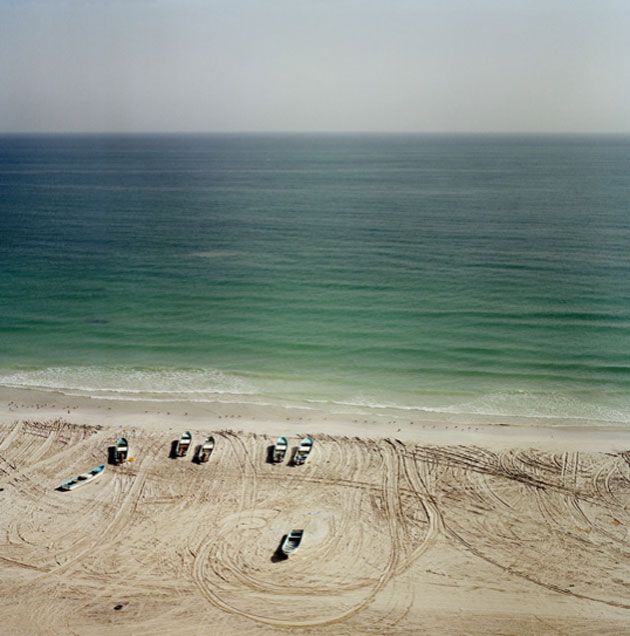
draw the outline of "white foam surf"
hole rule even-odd
[[[579,420],[615,423],[630,422],[630,403],[624,406],[599,404],[582,398],[563,394],[521,391],[497,391],[467,400],[451,396],[430,396],[431,404],[404,404],[387,401],[379,401],[363,396],[357,396],[344,400],[308,400],[309,402],[333,405],[339,407],[372,409],[379,410],[393,410],[420,414],[439,414],[459,416],[515,417],[524,419],[543,420]]]
[[[240,377],[226,374],[214,369],[148,369],[113,367],[52,367],[44,369],[4,372],[0,372],[0,386],[12,388],[54,391],[67,394],[116,399],[149,398],[157,396],[164,400],[175,399],[191,399],[224,395],[255,395],[257,390],[252,383]]]
[[[367,410],[404,412],[421,419],[436,414],[456,416],[521,418],[541,421],[564,420],[615,423],[630,423],[630,401],[618,399],[606,403],[583,396],[520,390],[492,392],[472,398],[459,395],[420,395],[410,403],[403,400],[385,400],[359,394],[348,398],[326,398],[317,390],[318,398],[309,395],[308,386],[301,382],[296,387],[284,380],[267,381],[258,377],[256,384],[246,378],[214,369],[163,369],[85,366],[81,367],[52,367],[38,370],[0,371],[0,387],[49,391],[77,397],[90,397],[107,400],[164,402],[173,401],[200,403],[244,403],[263,406],[283,406],[295,408],[332,410],[341,413],[363,412]]]

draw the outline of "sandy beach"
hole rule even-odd
[[[0,505],[2,525],[0,544],[0,633],[9,634],[219,633],[388,634],[446,633],[453,634],[620,634],[630,629],[630,537],[630,439],[622,430],[487,424],[438,421],[409,423],[389,413],[339,416],[324,413],[230,405],[157,404],[108,401],[5,390],[0,415]],[[107,447],[122,433],[130,440],[132,461],[108,468],[101,478],[71,493],[54,490],[62,481],[107,460]],[[276,435],[287,434],[292,448],[307,431],[315,437],[314,451],[304,466],[272,465],[265,460]],[[186,429],[193,431],[193,445],[213,433],[217,446],[207,465],[168,457],[172,441]],[[284,534],[295,527],[306,530],[302,547],[289,560],[278,560],[275,553]]]
[[[30,2],[0,3],[0,636],[630,636],[630,88],[630,2],[390,2],[297,0]]]

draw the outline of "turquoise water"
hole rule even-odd
[[[40,387],[112,398],[135,397],[303,403],[308,401],[399,406],[450,412],[582,417],[626,421],[630,410],[630,138],[609,137],[208,135],[200,136],[0,136],[0,385]]]

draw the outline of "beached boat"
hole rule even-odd
[[[91,481],[103,474],[105,470],[105,465],[101,464],[86,472],[81,474],[74,478],[64,482],[59,486],[59,490],[70,491]]]
[[[215,442],[213,437],[209,436],[203,444],[199,446],[197,456],[197,463],[206,463],[209,459],[214,449]]]
[[[192,435],[189,431],[185,431],[181,436],[177,443],[176,452],[176,457],[184,457],[187,453],[190,447],[192,440]]]
[[[286,437],[282,436],[277,439],[273,449],[272,459],[273,463],[279,463],[284,461],[288,448],[288,441]]]
[[[126,438],[120,436],[116,441],[115,446],[114,459],[114,463],[118,465],[123,463],[128,460],[129,450],[129,446]]]
[[[281,552],[288,557],[298,549],[301,543],[303,537],[304,531],[303,529],[294,529],[289,532],[286,536],[282,544],[281,548]]]
[[[313,440],[309,435],[301,441],[300,445],[297,449],[293,458],[293,465],[301,465],[305,463],[312,449],[313,445]]]

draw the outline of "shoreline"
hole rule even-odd
[[[52,391],[0,388],[0,422],[5,424],[17,420],[42,420],[62,418],[72,423],[125,428],[143,428],[150,431],[175,431],[187,428],[208,431],[225,429],[276,436],[284,434],[323,434],[335,436],[381,439],[390,438],[408,442],[444,445],[475,445],[493,448],[534,447],[583,451],[616,451],[630,448],[630,426],[618,423],[565,419],[544,419],[435,413],[419,418],[393,408],[387,409],[366,407],[343,412],[330,408],[261,405],[252,403],[167,401],[117,400],[67,395]]]

